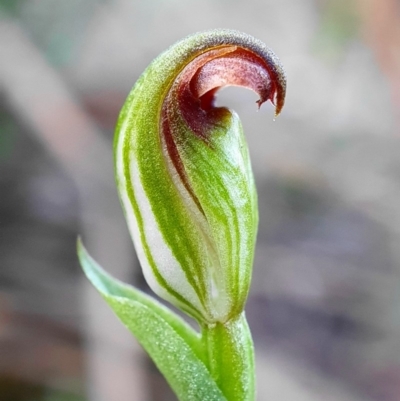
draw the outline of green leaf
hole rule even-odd
[[[214,381],[203,360],[205,355],[199,334],[192,329],[179,317],[155,300],[133,287],[119,281],[107,274],[90,256],[79,239],[77,245],[80,263],[87,277],[101,294],[122,322],[134,335],[156,364],[180,400],[185,401],[226,401],[226,399]]]

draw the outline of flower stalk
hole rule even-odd
[[[225,323],[218,323],[204,328],[202,338],[207,350],[207,366],[218,387],[222,390],[227,400],[255,401],[255,380],[254,357],[254,350],[250,331],[244,313],[241,315]]]

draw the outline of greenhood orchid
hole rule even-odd
[[[141,339],[140,329],[131,329],[156,362],[181,400],[254,400],[254,364],[251,338],[243,312],[249,289],[258,222],[257,197],[246,143],[239,118],[234,111],[214,106],[215,91],[225,86],[234,85],[250,88],[259,95],[258,106],[268,100],[275,104],[276,114],[280,113],[284,103],[286,84],[285,72],[275,54],[261,42],[248,35],[230,30],[215,30],[189,36],[171,47],[152,62],[139,79],[126,100],[117,124],[114,145],[115,172],[118,190],[130,232],[146,279],[153,291],[195,319],[200,325],[202,335],[194,333],[170,311],[159,312],[160,306],[153,300],[148,300],[152,312],[164,316],[166,312],[183,342],[190,345],[194,356],[210,375],[210,380],[216,384],[216,398],[206,398],[192,387],[190,396],[178,387],[179,380],[168,372],[173,368],[163,365],[153,354],[169,350],[149,350]],[[129,326],[129,317],[109,300],[114,297],[131,299],[143,296],[136,289],[120,290],[126,295],[121,295],[110,283],[113,279],[103,273],[80,244],[79,253],[84,270],[123,321]]]

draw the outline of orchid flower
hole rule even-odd
[[[214,30],[189,36],[168,49],[150,64],[131,91],[120,114],[115,133],[114,152],[116,181],[123,209],[145,278],[155,293],[196,320],[201,328],[199,333],[189,327],[181,318],[152,298],[106,274],[87,253],[82,244],[78,242],[78,252],[84,271],[123,322],[133,333],[155,362],[181,400],[255,400],[253,345],[244,312],[250,284],[258,220],[257,199],[248,150],[239,118],[233,110],[214,106],[215,91],[228,85],[243,86],[253,90],[259,95],[258,106],[269,100],[274,103],[277,116],[285,103],[286,79],[282,66],[274,53],[258,40],[248,35],[230,30]]]

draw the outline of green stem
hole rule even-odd
[[[245,316],[244,312],[237,318],[229,321],[223,324],[219,323],[212,326],[203,326],[202,339],[208,352],[208,367],[212,376],[228,401],[254,401],[255,397],[254,349],[250,331]]]

